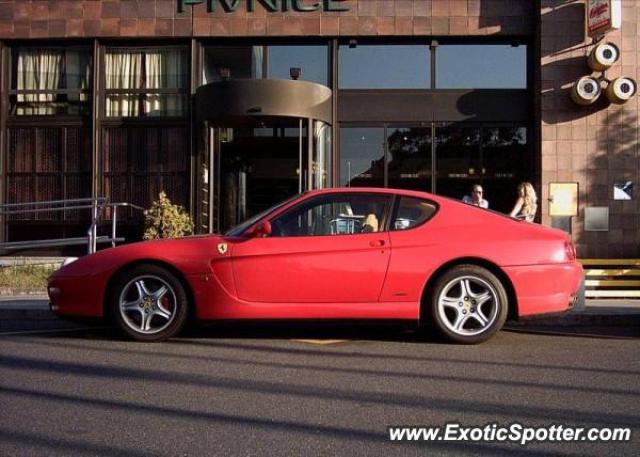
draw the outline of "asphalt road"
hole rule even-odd
[[[403,329],[383,327],[352,328],[271,326],[215,326],[196,330],[178,339],[160,344],[141,344],[124,341],[107,329],[46,331],[61,327],[55,318],[36,327],[19,318],[0,332],[0,456],[274,456],[278,455],[331,456],[386,456],[483,455],[636,456],[640,454],[640,354],[637,336],[611,329],[598,336],[584,328],[570,336],[570,329],[561,329],[558,335],[503,331],[489,343],[471,347],[448,345]],[[465,426],[519,422],[527,426],[563,424],[581,427],[631,427],[631,443],[534,443],[523,447],[515,444],[444,442],[393,443],[388,440],[388,425],[440,425],[456,421]]]

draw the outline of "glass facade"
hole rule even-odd
[[[368,120],[366,112],[360,113],[355,101],[351,108],[360,119],[360,123],[346,122],[340,124],[340,184],[348,186],[376,186],[428,191],[458,199],[469,193],[473,184],[483,184],[492,209],[508,213],[515,198],[515,190],[520,181],[534,181],[533,147],[528,140],[527,118],[497,119],[484,115],[478,116],[480,104],[508,109],[508,102],[495,100],[495,90],[504,90],[506,94],[524,93],[527,89],[527,46],[523,44],[459,44],[434,42],[428,45],[363,45],[352,42],[339,47],[339,97],[343,94],[353,97],[351,89],[366,89],[366,93],[387,102],[379,111],[372,103],[371,120],[376,120],[375,126]],[[415,111],[422,112],[425,119],[413,124],[399,121],[404,117],[413,116]],[[425,105],[420,106],[412,101],[420,96]],[[380,115],[386,109],[394,114]],[[452,121],[457,116],[465,119]],[[492,89],[491,95],[484,89]],[[440,104],[450,106],[443,109]]]
[[[202,78],[204,84],[222,80],[221,70],[228,70],[230,78],[271,79],[291,79],[290,72],[292,68],[300,69],[300,80],[315,82],[327,86],[329,85],[329,50],[328,45],[262,45],[258,46],[207,46],[204,50],[204,60]]]
[[[443,89],[527,89],[527,46],[523,45],[516,46],[506,45],[441,45],[437,47],[436,58],[437,80],[436,87]]]
[[[430,72],[430,51],[428,45],[359,45],[355,46],[339,45],[339,89],[428,89],[431,83]]]
[[[481,184],[485,189],[485,198],[490,199],[490,208],[507,213],[516,197],[515,190],[519,182],[531,180],[533,165],[531,146],[528,141],[526,127],[516,124],[500,126],[485,125],[474,123],[434,123],[428,127],[400,127],[392,124],[381,127],[341,127],[341,186],[387,187],[431,192],[457,199],[469,194],[474,184]]]
[[[42,47],[18,45],[11,49],[6,146],[6,203],[99,196],[147,207],[162,190],[175,202],[191,209],[199,231],[223,230],[300,191],[335,186],[387,187],[429,191],[459,199],[476,183],[483,184],[492,209],[508,212],[513,190],[520,180],[532,180],[534,161],[527,121],[499,122],[469,119],[453,121],[436,109],[440,103],[453,103],[443,94],[460,89],[489,89],[527,90],[527,46],[432,43],[363,43],[352,45],[334,39],[312,43],[255,42],[202,42],[200,58],[192,60],[188,44],[106,45],[95,56],[90,46]],[[291,69],[299,69],[299,79],[331,87],[337,117],[333,122],[287,116],[253,116],[242,119],[198,120],[190,99],[191,74],[197,75],[196,86],[226,79],[291,79]],[[86,214],[40,214],[11,221],[9,232],[18,237],[20,223],[38,223],[29,234],[49,231],[52,223],[79,227]],[[365,93],[372,101],[391,93],[394,98],[366,109],[349,99],[348,95]],[[124,212],[118,216],[132,228],[130,236],[137,237],[141,214]],[[415,98],[428,93],[430,98],[417,110],[408,107]],[[422,211],[418,205],[409,205],[405,220]],[[95,65],[99,81],[92,80]],[[97,100],[91,98],[97,82]]]
[[[340,132],[341,174],[340,184],[346,187],[385,187],[385,136],[384,128],[370,127],[341,127]]]
[[[486,126],[463,127],[450,124],[443,124],[436,128],[436,192],[458,199],[470,193],[473,184],[482,184],[484,191],[484,198],[488,200],[490,208],[502,212],[508,212],[517,197],[516,192],[517,185],[521,182],[531,180],[533,165],[530,145],[527,140],[527,129],[519,125],[514,125],[498,127]]]
[[[388,127],[386,132],[388,187],[424,191],[431,191],[432,185],[432,132],[430,128],[418,127]]]

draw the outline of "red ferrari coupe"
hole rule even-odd
[[[138,341],[161,341],[179,334],[190,316],[199,320],[256,319],[361,319],[410,320],[429,325],[451,342],[478,343],[486,340],[498,331],[507,319],[569,310],[575,300],[584,274],[568,234],[428,193],[389,189],[348,188],[311,191],[280,203],[223,234],[136,243],[101,251],[62,267],[49,278],[48,289],[52,310],[60,316],[112,318],[126,335]]]

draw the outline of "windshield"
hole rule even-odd
[[[249,227],[270,213],[280,208],[303,195],[304,194],[297,194],[259,213],[248,219],[242,223],[232,228],[225,233],[224,236],[239,236],[243,232]]]

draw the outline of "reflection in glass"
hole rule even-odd
[[[300,169],[299,157],[300,132],[298,128],[298,119],[281,120],[279,125],[262,125],[254,127],[220,128],[218,136],[220,152],[218,176],[219,182],[219,206],[218,210],[220,223],[219,229],[224,231],[286,198],[298,193]],[[306,128],[302,130],[302,145],[306,144]],[[267,131],[271,131],[271,135],[267,135]]]
[[[312,189],[321,189],[330,186],[330,177],[332,166],[331,127],[326,123],[319,121],[315,121],[315,134],[314,138],[315,142],[312,161]]]
[[[354,48],[342,44],[339,48],[339,89],[428,89],[430,85],[430,51],[428,46],[424,45],[359,45]]]
[[[481,166],[480,145],[480,129],[473,127],[444,126],[436,128],[436,193],[458,199],[462,199],[465,194],[469,193],[473,184],[481,183],[484,172]],[[491,206],[490,194],[488,199]]]
[[[299,79],[314,82],[328,86],[328,46],[268,46],[268,64],[267,79],[290,79],[290,68],[294,67],[302,70]]]
[[[341,127],[340,133],[341,177],[340,182],[342,186],[355,187],[384,187],[384,128],[359,128]]]
[[[394,188],[409,189],[423,191],[431,191],[431,128],[387,128],[388,160],[388,186]]]
[[[436,83],[438,88],[452,89],[483,88],[512,88],[523,89],[527,87],[527,66],[526,61],[527,49],[525,45],[516,46],[504,45],[442,45],[437,48],[437,61],[436,68],[437,74]]]
[[[316,82],[328,86],[328,45],[318,45],[282,46],[226,46],[206,47],[204,51],[203,84],[222,80],[220,70],[225,68],[230,70],[230,78],[235,79],[245,78],[250,79],[290,79],[290,68],[294,67],[302,69],[300,80]]]
[[[203,78],[204,84],[222,80],[220,72],[222,68],[229,69],[231,78],[262,78],[263,70],[263,61],[264,51],[263,46],[219,46],[214,47],[206,47],[204,51]]]
[[[507,127],[490,127],[482,129],[482,164],[484,172],[484,179],[483,184],[485,191],[491,198],[490,202],[492,208],[502,212],[510,211],[517,197],[516,192],[517,185],[523,181],[533,181],[532,170],[532,160],[527,143],[527,133],[526,128],[519,126],[511,126]]]

